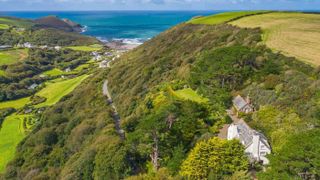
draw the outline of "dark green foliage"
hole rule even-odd
[[[266,172],[259,174],[259,179],[298,179],[320,179],[320,132],[318,128],[313,130],[308,130],[302,133],[290,137],[281,150],[276,154],[270,156],[271,164],[270,163],[271,168],[268,168]]]
[[[16,31],[16,30],[12,28],[5,30],[0,30],[0,45],[9,45],[13,46],[19,44],[17,43],[22,43],[29,42],[34,45],[38,45],[57,46],[57,45],[61,46],[84,45],[99,44],[100,42],[96,39],[92,37],[84,36],[80,34],[76,33],[67,32],[56,29],[45,29],[33,28],[29,27],[24,31],[20,33]]]
[[[6,179],[15,179],[15,177],[23,177],[27,176],[33,179],[44,177],[49,177],[54,179],[60,176],[70,179],[88,179],[93,178],[93,172],[96,171],[100,173],[99,170],[94,170],[96,154],[100,154],[103,149],[99,146],[106,139],[117,139],[113,129],[113,121],[110,117],[107,105],[99,87],[102,87],[103,77],[101,73],[89,79],[72,93],[66,97],[59,103],[53,107],[46,110],[41,118],[40,122],[31,133],[19,146],[15,160],[8,165],[8,169],[5,175]]]

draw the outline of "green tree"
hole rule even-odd
[[[270,157],[270,167],[266,172],[258,174],[259,179],[307,179],[320,179],[320,129],[314,129],[295,135],[291,136],[280,151],[276,154],[272,154]]]
[[[193,179],[207,179],[210,173],[210,177],[221,178],[226,175],[230,175],[237,171],[246,170],[248,169],[248,160],[244,153],[244,147],[236,140],[229,141],[223,140],[215,137],[205,141],[199,142],[190,153],[185,161],[183,162],[180,173],[183,176]]]

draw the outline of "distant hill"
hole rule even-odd
[[[58,17],[54,16],[49,16],[41,18],[40,18],[33,21],[37,24],[34,26],[44,28],[53,28],[69,32],[80,32],[82,31],[82,27],[80,24],[70,21],[72,20],[66,19],[59,19]]]

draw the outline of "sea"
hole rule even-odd
[[[85,26],[83,34],[97,37],[100,41],[108,42],[116,40],[119,40],[127,44],[140,44],[149,39],[170,28],[171,27],[183,22],[187,21],[196,16],[202,16],[220,13],[224,11],[37,11],[39,12],[30,11],[24,12],[21,11],[17,12],[0,12],[0,16],[12,16],[21,18],[34,19],[46,16],[53,15],[57,16],[60,18],[66,18]]]

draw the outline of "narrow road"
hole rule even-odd
[[[125,133],[123,129],[121,129],[120,121],[121,122],[120,116],[117,111],[116,107],[113,103],[111,95],[108,89],[108,80],[105,80],[104,84],[103,85],[103,95],[107,97],[107,101],[108,105],[109,105],[113,108],[113,112],[112,116],[115,122],[115,127],[117,132],[123,141],[125,138]]]

